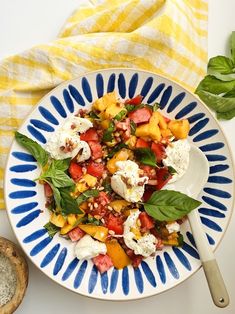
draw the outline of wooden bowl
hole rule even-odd
[[[12,242],[6,239],[7,238],[0,237],[0,252],[8,258],[12,264],[14,270],[15,268],[17,282],[16,283],[16,289],[14,294],[11,300],[4,305],[0,307],[0,314],[10,314],[14,312],[22,301],[28,284],[28,265],[20,249]]]

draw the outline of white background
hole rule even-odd
[[[178,287],[158,296],[136,301],[115,303],[104,301],[99,301],[80,296],[64,289],[50,280],[29,261],[30,275],[29,285],[25,297],[16,314],[50,314],[79,313],[88,314],[92,313],[101,314],[118,314],[128,312],[128,314],[150,313],[179,314],[199,314],[235,313],[235,254],[234,250],[235,230],[234,214],[221,244],[217,250],[216,255],[230,295],[230,306],[222,310],[215,307],[212,303],[202,269]],[[36,44],[48,42],[56,37],[58,32],[68,16],[76,9],[81,0],[0,0],[0,59],[31,47]],[[209,30],[208,49],[209,57],[221,54],[228,53],[228,37],[235,28],[235,0],[209,0]],[[6,211],[0,211],[0,235],[16,241],[7,218]],[[235,151],[234,130],[234,121],[220,122],[233,151]]]

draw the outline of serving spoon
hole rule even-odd
[[[208,241],[204,230],[203,229],[197,209],[195,209],[188,214],[188,218],[191,226],[192,231],[199,254],[200,258],[214,304],[219,307],[226,307],[229,303],[229,297],[221,274],[216,260]],[[196,199],[207,181],[209,173],[209,167],[208,162],[204,154],[195,146],[191,144],[189,163],[188,169],[182,178],[181,178],[176,182],[166,185],[165,189],[178,191]]]

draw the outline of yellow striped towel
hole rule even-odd
[[[101,1],[87,1],[89,5],[81,7],[69,18],[61,32],[58,39],[48,44],[40,45],[4,60],[0,64],[0,208],[4,208],[3,197],[3,171],[5,162],[14,133],[35,104],[51,89],[65,80],[69,80],[88,71],[102,68],[115,67],[134,67],[149,70],[166,76],[182,84],[187,88],[192,90],[202,78],[205,73],[207,58],[207,1],[203,0],[105,0]]]

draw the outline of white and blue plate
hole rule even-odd
[[[186,221],[182,227],[184,238],[183,248],[176,248],[167,247],[157,252],[156,256],[145,259],[136,270],[131,265],[120,271],[113,268],[101,275],[91,261],[76,259],[73,252],[74,244],[58,235],[51,239],[43,227],[49,220],[49,212],[45,207],[45,202],[43,186],[33,180],[39,176],[40,170],[34,158],[14,140],[9,156],[6,168],[5,185],[5,197],[9,218],[17,239],[27,255],[37,267],[50,278],[66,288],[83,295],[106,300],[125,300],[138,299],[160,293],[173,287],[182,282],[198,270],[201,264],[189,225]],[[122,100],[140,94],[144,97],[143,101],[151,105],[158,102],[163,113],[173,119],[187,118],[190,123],[189,141],[200,148],[207,158],[210,168],[208,180],[199,197],[202,204],[198,211],[210,245],[215,249],[218,245],[228,225],[232,210],[234,177],[231,156],[227,142],[221,129],[211,113],[195,96],[174,82],[153,73],[131,69],[106,69],[89,73],[73,80],[62,84],[53,90],[42,99],[24,122],[19,131],[36,141],[43,146],[47,141],[48,137],[52,135],[68,116],[74,114],[81,108],[90,108],[93,101],[105,94],[114,90]]]

